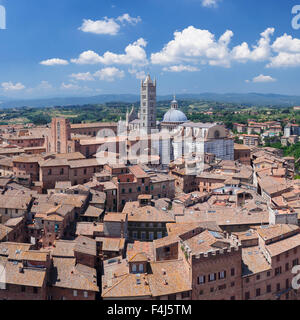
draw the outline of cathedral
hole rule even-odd
[[[191,154],[199,155],[212,154],[218,158],[224,160],[234,160],[234,142],[229,136],[228,131],[223,124],[217,123],[197,123],[189,121],[186,115],[180,110],[175,97],[171,103],[170,109],[166,112],[161,122],[157,121],[156,98],[157,81],[151,79],[149,73],[145,80],[141,81],[140,100],[140,109],[137,113],[134,107],[126,113],[126,121],[120,120],[118,124],[118,135],[125,135],[134,134],[139,136],[152,135],[152,137],[160,136],[158,144],[153,143],[151,147],[156,149],[157,154],[162,158],[166,158],[171,161],[186,155]],[[164,136],[167,136],[168,142],[164,141]]]

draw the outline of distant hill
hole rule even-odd
[[[286,107],[300,105],[300,96],[293,96],[273,94],[268,94],[250,93],[244,94],[230,93],[226,94],[206,93],[199,94],[181,94],[177,95],[177,99],[184,100],[192,100],[213,101],[223,103],[233,103],[254,106],[281,106]],[[58,106],[80,105],[91,104],[101,104],[111,102],[137,103],[140,99],[138,95],[130,94],[110,94],[106,95],[100,95],[88,97],[66,97],[50,98],[26,100],[16,100],[0,97],[0,108],[37,107],[35,108]],[[163,96],[158,96],[158,101],[167,101],[173,98],[170,94]]]

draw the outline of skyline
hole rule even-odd
[[[0,96],[18,99],[28,99],[65,96],[90,96],[102,94],[138,94],[138,82],[149,72],[153,78],[158,78],[158,95],[212,92],[217,93],[246,93],[251,92],[299,95],[298,90],[300,59],[300,31],[292,28],[292,8],[297,5],[296,1],[275,1],[267,0],[262,3],[255,1],[248,3],[244,0],[204,0],[146,1],[142,3],[135,0],[125,5],[120,1],[101,0],[100,3],[90,0],[64,0],[57,2],[46,0],[41,4],[33,0],[29,0],[23,3],[19,0],[0,0],[0,4],[6,8],[6,30],[0,30],[2,48],[0,55]]]

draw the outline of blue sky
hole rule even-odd
[[[282,0],[141,0],[0,0],[0,4],[6,8],[6,30],[0,30],[0,96],[19,98],[28,98],[62,96],[80,96],[115,93],[138,93],[140,79],[148,72],[158,80],[158,94],[215,92],[219,93],[234,92],[242,93],[251,92],[294,94],[300,95],[300,30],[293,29],[291,22],[294,16],[291,11],[300,1]]]

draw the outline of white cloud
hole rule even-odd
[[[25,89],[25,86],[23,84],[19,82],[14,84],[15,83],[9,82],[3,82],[1,85],[4,91],[19,91]]]
[[[300,39],[294,38],[292,38],[292,36],[286,34],[286,33],[282,36],[277,38],[272,45],[273,50],[277,52],[286,52],[295,53],[300,52]]]
[[[128,72],[133,75],[135,75],[136,78],[140,80],[142,80],[146,78],[146,73],[144,71],[140,70],[133,69],[129,69]]]
[[[93,75],[89,72],[85,72],[87,73],[80,73],[74,74],[76,73],[71,74],[70,77],[75,80],[82,81],[93,81],[94,79]]]
[[[67,84],[63,82],[61,85],[61,89],[64,90],[79,90],[80,88],[80,86],[76,85],[71,83]]]
[[[60,65],[68,65],[68,61],[63,59],[55,58],[46,60],[40,62],[41,65],[49,66]]]
[[[244,63],[251,61],[256,62],[267,62],[266,67],[285,67],[300,66],[300,39],[293,38],[286,34],[278,38],[272,43],[271,38],[275,32],[275,28],[268,28],[260,34],[260,37],[256,44],[251,46],[246,41],[230,49],[230,45],[233,34],[232,30],[227,30],[219,39],[213,34],[207,30],[197,29],[191,25],[183,30],[174,32],[174,39],[170,41],[164,46],[162,50],[151,55],[151,63],[161,65],[183,65],[188,64],[197,66],[205,64],[215,66],[230,67],[233,62]],[[170,71],[170,67],[164,69]]]
[[[271,58],[270,61],[271,61],[267,66],[267,68],[271,68],[290,67],[296,67],[300,66],[300,53],[294,54],[289,53],[285,52],[281,52],[276,56]]]
[[[128,23],[132,25],[136,25],[137,23],[141,22],[141,18],[139,17],[136,18],[132,17],[127,13],[126,13],[115,19],[113,18],[104,17],[103,20],[98,20],[84,19],[82,24],[80,28],[78,29],[84,32],[96,34],[111,35],[117,35],[119,32],[121,27],[119,23],[123,24]]]
[[[123,23],[126,22],[130,24],[134,25],[142,21],[140,17],[139,16],[136,18],[132,17],[127,13],[120,16],[115,20],[121,21],[119,22]]]
[[[147,56],[144,47],[146,47],[147,43],[142,37],[135,42],[128,45],[125,49],[125,54],[119,54],[113,53],[109,51],[105,52],[103,56],[101,56],[95,52],[90,50],[82,53],[80,55],[77,59],[71,59],[71,62],[77,64],[100,64],[110,65],[114,64],[133,65],[143,65],[147,64]]]
[[[277,38],[272,45],[272,49],[278,54],[270,58],[270,63],[266,66],[269,68],[292,67],[300,66],[300,39],[291,37],[285,33],[283,36]]]
[[[253,46],[253,50],[251,50],[246,42],[244,42],[240,45],[233,48],[232,53],[232,59],[235,60],[242,62],[245,62],[249,60],[258,61],[264,61],[268,59],[270,57],[271,53],[270,38],[274,33],[275,29],[273,28],[269,28],[265,30],[265,31],[261,33],[261,37],[257,44]]]
[[[165,67],[164,66],[163,71],[170,72],[185,72],[183,71],[190,72],[195,72],[201,70],[196,67],[188,65],[174,65],[176,66]]]
[[[206,30],[198,29],[192,26],[190,26],[181,32],[177,31],[174,34],[174,40],[170,41],[160,52],[151,55],[151,60],[153,64],[178,64],[186,62],[191,63],[195,62],[196,63],[215,65],[229,66],[230,62],[230,56],[228,48],[228,44],[229,44],[233,35],[232,31],[228,30],[217,40],[215,39],[215,35]]]
[[[119,68],[111,67],[106,67],[108,68],[104,68],[94,73],[94,77],[95,77],[101,80],[111,82],[117,79],[120,79],[124,77],[125,76],[124,71],[117,69]]]
[[[254,83],[264,83],[275,82],[278,81],[274,78],[270,76],[266,76],[266,75],[261,74],[258,76],[253,78],[252,81]],[[247,83],[251,82],[250,80],[246,80]]]
[[[217,5],[220,1],[221,0],[202,0],[202,5],[205,7],[216,7]]]
[[[94,21],[89,19],[85,19],[84,18],[82,26],[78,29],[84,32],[98,34],[111,35],[115,35],[119,32],[120,28],[120,25],[113,20],[115,19],[110,19],[106,17],[105,16],[104,20],[100,20]]]

